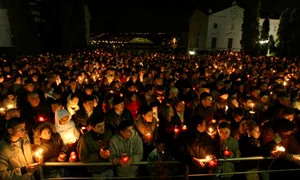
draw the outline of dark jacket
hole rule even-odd
[[[106,115],[106,128],[110,130],[113,133],[111,134],[116,134],[117,130],[118,132],[118,127],[121,121],[128,120],[132,121],[133,123],[133,117],[128,109],[124,108],[123,112],[120,115],[116,113],[114,109],[111,109]]]
[[[201,159],[205,159],[207,155],[212,155],[217,156],[218,153],[212,139],[208,134],[207,132],[203,132],[201,133],[197,131],[195,132],[191,132],[181,133],[177,140],[178,146],[179,147],[174,148],[174,151],[178,151],[174,154],[174,158],[184,163],[189,164],[190,164],[190,172],[193,173],[201,173],[208,172],[208,167],[201,169],[192,164],[193,157]]]
[[[138,116],[138,117],[134,124],[137,131],[137,132],[142,139],[144,143],[148,144],[153,143],[157,135],[157,122],[155,118],[153,118],[152,122],[146,122],[143,118],[142,116]]]
[[[84,134],[79,140],[77,147],[77,151],[81,162],[85,163],[98,162],[108,162],[108,158],[107,160],[101,158],[99,153],[101,148],[102,149],[108,149],[109,141],[112,135],[111,131],[106,129],[103,134],[98,134],[91,130]],[[88,166],[88,171],[95,174],[97,173],[101,173],[108,169],[110,167],[102,166],[99,167],[93,166],[89,167]]]

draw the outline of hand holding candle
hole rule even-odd
[[[179,134],[180,130],[175,124],[174,130],[174,134],[177,135]]]
[[[212,168],[217,166],[218,165],[218,161],[215,156],[211,155],[207,155],[209,156],[206,156],[206,158],[208,161],[209,166]]]
[[[74,151],[70,153],[69,162],[75,162],[77,160],[76,151],[75,153]]]
[[[66,154],[62,152],[62,153],[59,154],[58,159],[59,162],[64,162],[66,159]]]
[[[227,145],[224,151],[224,156],[229,157],[230,157],[231,153],[231,152],[228,147]]]
[[[110,152],[107,148],[107,150],[103,150],[101,147],[99,154],[100,152],[100,157],[104,159],[108,159],[110,156]]]
[[[34,158],[36,162],[40,163],[43,159],[43,154],[42,156],[43,150],[42,149],[38,149],[34,154]]]

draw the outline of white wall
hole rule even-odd
[[[0,9],[0,47],[12,47],[11,34],[10,24],[9,21],[7,13],[7,9]]]
[[[278,28],[280,23],[280,20],[278,19],[269,19],[270,21],[270,27],[269,36],[271,35],[273,36],[275,41],[276,41],[277,37]],[[260,31],[261,31],[263,24],[264,20],[265,20],[264,18],[260,18],[259,22],[260,24]]]
[[[240,42],[242,33],[241,29],[243,21],[243,9],[237,6],[233,6],[231,7],[226,9],[210,15],[209,17],[208,24],[208,31],[206,47],[209,51],[211,49],[212,41],[213,37],[217,38],[217,42],[215,50],[228,50],[228,39],[231,38],[233,39],[232,46],[231,50],[235,51],[239,51],[241,48]],[[217,23],[217,28],[213,28],[215,23]]]

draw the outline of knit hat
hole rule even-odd
[[[71,116],[69,112],[65,109],[60,109],[56,111],[55,114],[55,120],[58,121],[63,118],[67,116],[67,118],[68,116],[70,120],[71,118]]]
[[[125,101],[124,100],[122,97],[121,97],[117,95],[113,97],[113,106],[117,105]]]

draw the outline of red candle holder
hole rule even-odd
[[[124,162],[128,162],[129,160],[129,158],[126,153],[123,153],[121,157],[121,161]]]
[[[224,156],[229,157],[230,157],[231,153],[231,152],[228,147],[227,145],[224,151]]]
[[[72,151],[70,154],[70,161],[73,162],[77,160],[76,152]]]
[[[41,116],[39,116],[38,119],[38,121],[42,122],[45,121],[45,118]]]
[[[209,166],[212,167],[216,167],[218,164],[218,159],[215,159],[217,158],[212,155],[210,155],[205,158],[209,161],[208,162]]]
[[[176,135],[179,134],[180,130],[177,126],[176,127],[175,125],[174,132]]]

